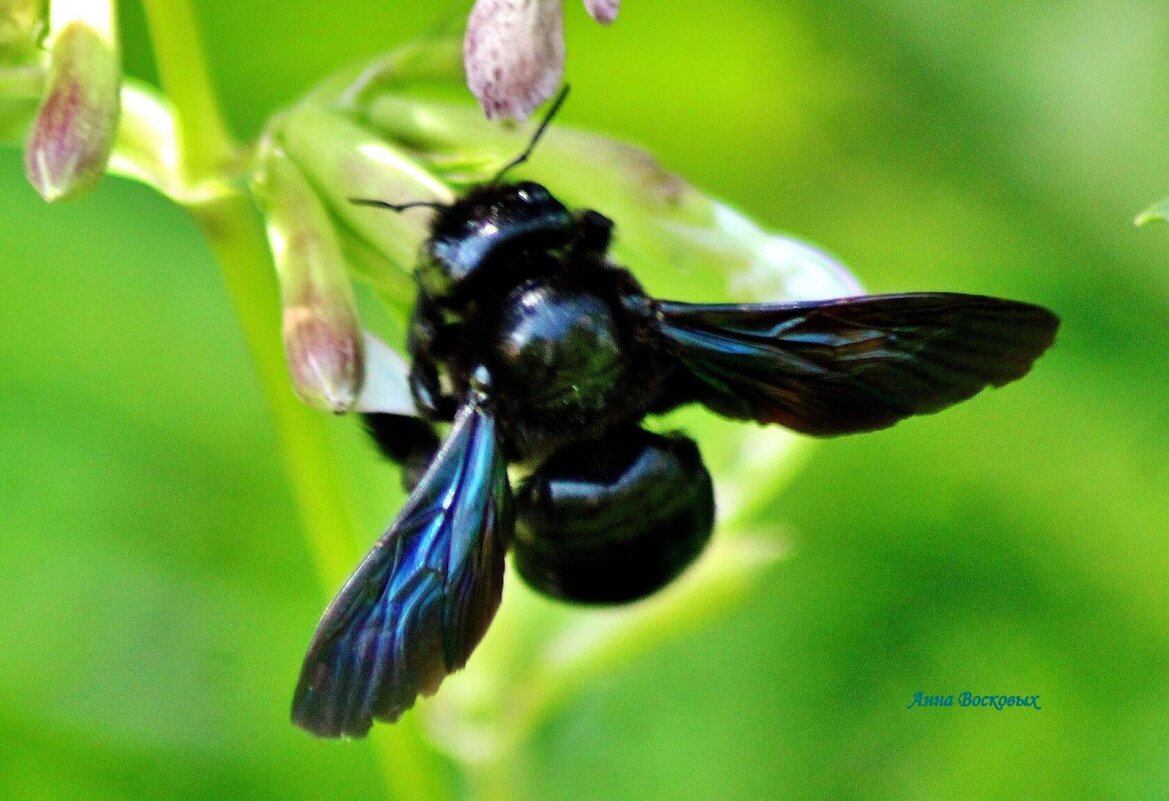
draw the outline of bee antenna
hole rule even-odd
[[[430,208],[437,211],[441,211],[447,209],[448,205],[433,201],[414,201],[400,204],[396,204],[377,199],[349,198],[350,202],[356,205],[369,206],[389,209],[397,212],[401,212],[413,208],[421,207]]]
[[[547,130],[566,99],[570,88],[566,83],[560,91],[548,109],[525,149],[516,157],[504,166],[492,179],[488,184],[492,185],[497,184],[507,172],[528,160],[536,146]]]

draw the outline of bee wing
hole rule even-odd
[[[912,293],[869,296],[787,304],[709,305],[657,302],[660,333],[673,344],[686,369],[698,379],[697,398],[714,411],[727,417],[779,424],[811,435],[828,436],[881,429],[911,415],[935,412],[970,397],[989,385],[999,386],[1022,377],[1054,340],[1059,318],[1044,308],[1025,303],[979,296],[947,293]]]
[[[433,695],[446,675],[462,667],[483,636],[501,599],[505,554],[514,529],[512,498],[493,416],[475,400],[462,406],[444,443],[400,513],[326,610],[310,645],[293,699],[292,722],[319,736],[364,736],[374,718],[393,721],[414,704],[417,694]]]

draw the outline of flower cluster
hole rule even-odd
[[[559,86],[563,69],[563,0],[477,0],[463,42],[412,44],[328,81],[291,108],[273,117],[242,171],[263,214],[281,291],[285,348],[293,388],[310,405],[341,414],[352,410],[411,411],[402,359],[363,330],[351,279],[361,278],[403,318],[414,294],[411,275],[416,252],[428,234],[429,211],[394,212],[352,204],[354,197],[399,204],[418,200],[449,204],[461,189],[486,179],[523,148],[527,132],[501,129],[464,107],[406,99],[400,88],[421,80],[466,78],[488,116],[523,117]],[[0,0],[0,121],[15,129],[27,126],[26,165],[29,181],[47,201],[69,198],[90,189],[108,169],[148,183],[182,204],[199,204],[237,190],[230,174],[194,179],[187,170],[176,119],[167,99],[152,88],[122,78],[113,0],[55,0],[46,12],[46,0]],[[668,265],[697,279],[690,296],[725,287],[724,297],[816,297],[853,292],[857,286],[845,270],[824,254],[790,239],[773,236],[661,169],[647,153],[600,137],[555,130],[523,171],[558,175],[553,191],[574,206],[595,205],[621,222],[618,254],[639,265]],[[603,24],[615,20],[619,0],[584,0],[589,14]]]
[[[329,83],[274,119],[264,134],[252,188],[262,207],[282,289],[286,346],[295,387],[304,400],[331,411],[402,409],[410,400],[403,392],[383,393],[388,385],[401,389],[403,381],[379,381],[377,397],[363,390],[367,370],[389,375],[391,368],[370,362],[349,278],[363,279],[403,319],[413,298],[412,271],[417,253],[428,233],[432,210],[417,207],[401,213],[352,203],[353,199],[370,199],[394,205],[420,201],[449,203],[461,189],[488,179],[525,146],[530,131],[500,128],[466,106],[404,97],[400,88],[422,73],[432,77],[442,63],[456,76],[458,63],[442,45],[415,46],[393,53]],[[646,152],[599,136],[554,127],[514,178],[541,176],[555,195],[575,207],[596,207],[620,222],[616,255],[652,277],[655,272],[686,277],[687,296],[700,300],[815,298],[857,293],[860,289],[851,275],[830,256],[797,240],[768,233],[743,216],[703,194],[663,168]]]
[[[47,202],[71,198],[91,189],[111,165],[111,157],[118,135],[119,116],[125,102],[114,0],[3,0],[0,4],[0,128],[21,130],[27,123],[26,172],[30,183]],[[468,20],[463,46],[466,80],[488,119],[504,116],[523,120],[559,87],[564,73],[563,0],[477,0]],[[618,12],[619,0],[583,0],[588,13],[601,24],[612,23]],[[124,162],[113,167],[141,179],[141,165]],[[155,164],[144,167],[157,184],[165,177]],[[179,194],[172,180],[168,194]]]
[[[352,202],[363,198],[396,205],[420,201],[447,205],[466,188],[494,176],[526,146],[531,131],[492,124],[470,106],[429,101],[402,90],[439,79],[456,83],[466,77],[488,116],[525,117],[560,84],[564,55],[561,0],[478,0],[463,43],[415,43],[331,79],[270,120],[256,146],[227,151],[210,169],[190,170],[183,119],[159,90],[122,77],[113,0],[55,0],[47,13],[44,0],[0,0],[0,131],[25,132],[28,180],[47,201],[60,200],[88,190],[108,170],[146,183],[177,202],[202,212],[227,198],[246,220],[254,222],[254,200],[264,224],[280,287],[284,344],[293,388],[308,404],[331,412],[370,411],[410,414],[413,410],[403,358],[367,331],[358,310],[356,282],[361,281],[403,329],[414,295],[412,270],[434,213],[421,207],[398,213]],[[600,209],[619,224],[613,258],[635,267],[650,292],[703,302],[822,298],[859,292],[855,279],[831,257],[797,240],[771,233],[663,169],[648,153],[618,142],[556,126],[530,159],[507,176],[540,180],[571,207]],[[459,718],[464,725],[439,725],[448,749],[473,761],[493,749],[499,758],[586,677],[686,626],[696,625],[744,593],[752,577],[780,556],[774,542],[744,538],[720,543],[689,578],[634,609],[555,622],[521,602],[503,610],[515,618],[494,629],[514,639],[485,641],[473,667],[458,679],[467,688],[511,685],[495,695],[496,743],[486,748],[473,723],[483,710],[483,692],[448,691],[434,718]],[[772,429],[722,437],[706,459],[713,472],[732,471],[740,478],[718,498],[725,531],[741,524],[786,473],[777,468],[793,448],[791,434]],[[598,22],[613,21],[618,0],[584,0]],[[517,641],[534,650],[529,659],[516,660]],[[513,668],[522,662],[533,669],[521,677]]]

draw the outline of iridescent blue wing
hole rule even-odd
[[[498,607],[501,595],[505,554],[514,529],[512,496],[492,414],[474,399],[461,408],[446,439],[395,521],[360,565],[324,613],[306,656],[291,709],[294,723],[319,736],[364,736],[374,718],[393,722],[422,695],[434,694],[446,675],[462,667],[483,636]]]
[[[1052,312],[1030,304],[979,296],[945,293],[917,293],[867,296],[790,304],[709,305],[657,302],[659,328],[689,372],[697,379],[695,393],[704,404],[722,416],[782,425],[811,435],[828,436],[881,429],[911,415],[935,412],[970,397],[989,385],[998,386],[1025,376],[1035,359],[1052,344],[1059,320]]]

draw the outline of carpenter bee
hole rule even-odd
[[[643,418],[695,402],[726,418],[783,426],[818,437],[879,430],[911,415],[936,412],[979,392],[1021,378],[1054,340],[1059,318],[1042,307],[1010,300],[951,293],[888,294],[792,303],[701,305],[650,298],[630,272],[608,260],[614,222],[594,210],[570,210],[539,183],[502,181],[507,171],[527,159],[564,98],[562,93],[524,151],[489,182],[476,186],[451,205],[355,200],[400,211],[421,204],[437,212],[416,269],[418,293],[408,336],[409,386],[418,416],[369,414],[366,426],[385,455],[402,465],[410,495],[404,507],[325,612],[307,653],[293,703],[293,722],[318,736],[363,736],[375,718],[391,722],[465,663],[487,630],[501,600],[505,554],[510,548],[518,574],[535,589],[558,599],[595,605],[639,600],[670,582],[702,552],[716,518],[712,482],[695,443],[681,434],[660,435],[641,428]],[[527,471],[514,488],[509,481],[509,465]],[[441,443],[434,426],[451,423]]]

